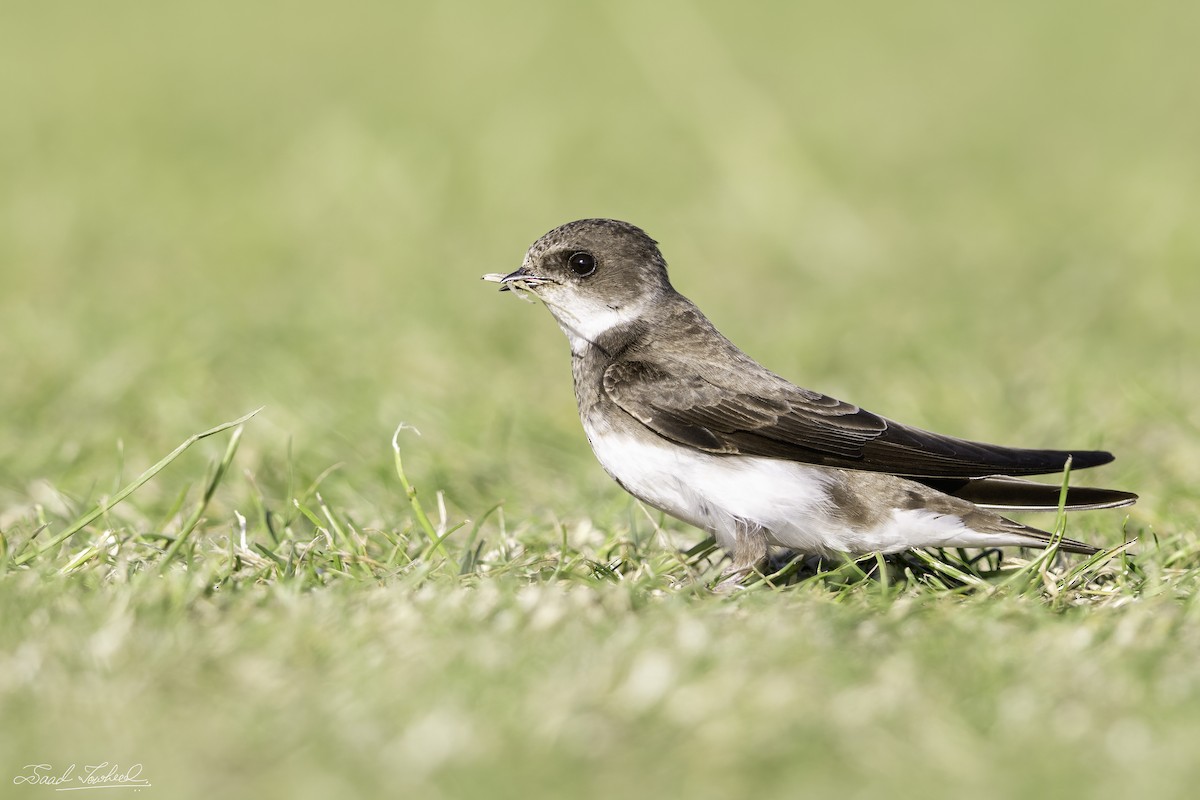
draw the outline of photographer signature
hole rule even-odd
[[[57,791],[66,791],[108,788],[131,788],[137,790],[151,786],[149,780],[142,778],[143,765],[139,763],[131,765],[122,769],[118,764],[107,762],[94,765],[86,765],[79,769],[74,762],[59,773],[51,764],[44,763],[24,765],[22,772],[12,778],[12,783],[16,785],[29,784],[55,787]]]

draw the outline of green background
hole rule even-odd
[[[421,796],[838,794],[1188,796],[1200,733],[1200,636],[1196,616],[1200,264],[1200,11],[1191,3],[723,3],[9,2],[0,3],[0,526],[9,553],[61,530],[192,434],[262,406],[196,531],[192,568],[156,577],[157,534],[179,530],[178,497],[193,503],[225,439],[205,439],[122,505],[53,552],[0,576],[0,795],[44,796],[52,789],[9,784],[26,763],[142,762],[158,796],[326,796],[332,791]],[[966,437],[1020,445],[1111,448],[1118,462],[1079,479],[1139,491],[1134,510],[1075,516],[1068,534],[1106,547],[1137,536],[1146,582],[1053,603],[1024,595],[966,599],[919,584],[711,596],[688,587],[647,517],[594,463],[575,416],[566,342],[545,311],[497,293],[478,276],[516,268],[528,244],[554,225],[587,215],[629,219],[660,241],[675,282],[741,347],[784,376],[902,421]],[[215,579],[240,512],[250,517],[248,540],[276,548],[258,508],[289,516],[296,540],[318,534],[290,501],[322,502],[358,530],[416,531],[392,462],[390,435],[401,421],[421,429],[401,439],[407,471],[431,510],[441,489],[450,521],[480,521],[493,576],[374,572],[367,578]],[[70,558],[112,532],[122,544],[64,577]],[[601,580],[588,570],[628,543],[623,580]],[[699,532],[665,520],[670,541],[689,547]]]

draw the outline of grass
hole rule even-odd
[[[88,9],[13,2],[0,10],[0,663],[0,796],[42,797],[55,788],[13,782],[33,765],[140,764],[158,796],[749,796],[1191,796],[1200,728],[1200,415],[1196,412],[1200,251],[1196,11],[1163,0],[1135,8],[1074,2],[994,6],[765,4],[736,11],[716,3],[375,6],[366,3],[179,6],[123,0]],[[1066,534],[1111,549],[1099,558],[945,552],[787,568],[732,596],[708,591],[722,567],[699,533],[633,503],[595,465],[575,418],[565,343],[544,310],[497,294],[477,278],[515,266],[530,241],[555,224],[592,214],[629,218],[661,241],[676,284],[743,348],[796,381],[921,427],[1011,444],[1111,448],[1118,462],[1072,478],[1141,492],[1133,510],[1068,516]]]

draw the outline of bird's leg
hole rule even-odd
[[[765,562],[768,552],[766,532],[758,526],[739,524],[731,563],[724,571],[722,579],[716,587],[716,591],[729,591],[741,587],[745,579]]]

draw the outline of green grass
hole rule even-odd
[[[506,796],[1189,797],[1200,776],[1193,745],[1200,735],[1200,368],[1200,225],[1198,11],[1187,4],[802,4],[550,4],[115,3],[11,2],[0,7],[0,750],[0,796],[47,797],[53,788],[12,783],[31,764],[141,764],[158,797]],[[785,376],[906,422],[963,436],[1022,445],[1111,448],[1118,462],[1074,479],[1141,492],[1133,510],[1070,516],[1067,534],[1114,550],[1097,560],[945,553],[800,569],[727,596],[707,590],[722,568],[696,531],[637,506],[595,465],[575,417],[566,344],[545,310],[497,293],[478,276],[515,267],[529,242],[558,223],[594,214],[631,219],[661,241],[675,283],[742,347]],[[239,425],[189,440],[261,407]]]

